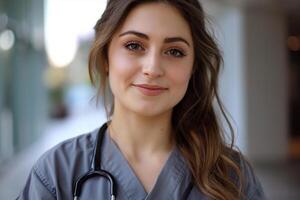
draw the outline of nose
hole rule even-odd
[[[149,78],[155,78],[163,76],[164,72],[164,71],[161,65],[162,65],[161,57],[160,57],[159,53],[153,52],[149,52],[147,56],[146,54],[143,64],[143,68],[142,69],[144,76],[148,77]]]

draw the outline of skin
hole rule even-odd
[[[171,116],[174,106],[179,103],[185,94],[192,71],[194,59],[193,43],[189,25],[181,15],[178,10],[170,5],[162,3],[148,3],[139,5],[130,12],[124,23],[114,35],[109,45],[108,56],[108,62],[109,82],[114,98],[114,110],[110,127],[110,135],[113,140],[118,146],[143,185],[147,192],[151,191],[159,174],[171,151],[174,145],[172,138]],[[147,87],[159,87],[163,88],[153,95],[153,89],[140,88],[140,84],[147,84]]]

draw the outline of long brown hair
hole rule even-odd
[[[108,66],[108,46],[114,34],[124,21],[129,12],[139,4],[149,2],[157,2],[166,3],[175,7],[182,15],[190,26],[194,45],[195,58],[194,63],[193,70],[185,96],[174,108],[172,116],[172,124],[175,131],[175,138],[176,144],[184,156],[188,163],[192,174],[194,183],[201,191],[212,199],[229,200],[236,200],[242,198],[242,175],[240,167],[236,157],[237,153],[233,150],[234,138],[233,130],[229,120],[225,113],[217,92],[218,86],[218,77],[222,61],[222,56],[216,42],[207,29],[206,18],[203,9],[198,0],[108,0],[107,6],[102,16],[98,21],[95,27],[96,34],[96,38],[91,49],[89,57],[89,72],[92,83],[100,86],[99,93],[104,94],[107,88],[107,74],[106,69]],[[229,145],[225,141],[225,135],[216,113],[216,107],[220,110],[223,117],[229,126],[231,140]],[[109,107],[104,98],[105,108]],[[110,113],[112,113],[112,105],[110,105]]]

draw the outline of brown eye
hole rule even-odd
[[[140,44],[136,42],[130,42],[125,44],[125,48],[126,48],[131,51],[140,51],[144,50],[144,49],[141,44]]]
[[[166,53],[168,55],[170,55],[174,57],[181,58],[179,57],[184,57],[185,55],[182,51],[174,48],[173,49],[169,49]]]

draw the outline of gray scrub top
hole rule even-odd
[[[23,190],[17,199],[22,200],[66,200],[73,199],[73,186],[78,177],[88,172],[90,168],[96,138],[99,128],[91,133],[82,135],[65,141],[57,145],[45,153],[34,165]],[[150,193],[146,192],[143,186],[118,147],[110,137],[107,130],[104,136],[101,151],[102,160],[101,165],[102,169],[106,170],[114,177],[116,185],[116,200],[182,200],[188,191],[188,200],[204,200],[209,199],[193,185],[191,190],[188,190],[192,177],[185,160],[177,148],[174,148],[159,175],[153,188]],[[101,200],[110,199],[109,183],[105,178],[95,177],[87,181],[83,186],[80,200]],[[246,162],[242,162],[243,172],[248,180],[248,183],[245,190],[245,194],[248,200],[264,200],[265,198],[261,185],[249,166]]]

